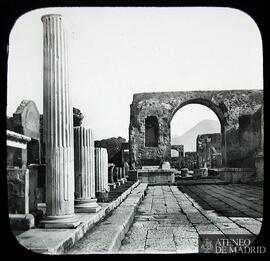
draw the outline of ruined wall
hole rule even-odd
[[[221,153],[221,134],[219,133],[213,133],[209,134],[204,134],[198,135],[196,141],[196,145],[198,156],[198,166],[199,168],[204,167],[205,162],[206,163],[208,168],[209,167],[214,167],[216,168],[221,167],[221,161],[220,157]]]
[[[240,114],[254,113],[263,103],[263,90],[230,90],[228,91],[198,91],[176,92],[144,93],[134,94],[132,103],[130,106],[130,123],[129,130],[130,152],[130,157],[131,165],[136,168],[141,168],[144,164],[151,165],[161,164],[164,160],[171,161],[171,140],[170,127],[171,121],[175,113],[182,107],[189,104],[201,104],[206,106],[215,112],[221,123],[222,155],[223,165],[227,162],[225,131],[233,127],[238,129],[239,125],[238,118]],[[158,145],[155,147],[145,147],[145,119],[149,116],[155,116],[158,120]]]
[[[178,157],[173,157],[171,154],[171,167],[174,168],[178,169],[180,170],[184,165],[184,145],[171,145],[171,148],[172,150],[176,150],[178,153]]]
[[[188,170],[193,170],[198,168],[198,156],[197,152],[185,152],[184,161],[184,167],[190,169]]]
[[[242,166],[245,167],[255,167],[255,160],[256,154],[258,151],[260,147],[262,138],[261,135],[262,122],[261,121],[261,108],[253,114],[245,115],[240,116],[239,121],[239,137],[240,155],[242,162]]]
[[[23,160],[27,158],[27,165],[33,163],[40,163],[41,159],[40,146],[40,115],[36,105],[33,101],[29,100],[23,100],[17,108],[15,112],[12,117],[7,117],[7,129],[27,136],[31,137],[31,141],[29,142],[27,147],[27,151],[23,151],[15,149],[10,155],[12,155],[9,160],[9,165],[13,165],[21,167],[19,163]]]
[[[8,197],[8,203],[9,213],[22,214],[29,213],[29,170],[27,169],[9,168],[7,168],[7,175]]]
[[[227,166],[230,167],[235,168],[239,167],[244,168],[255,168],[255,159],[258,152],[260,148],[263,143],[263,136],[262,134],[263,130],[262,111],[262,107],[261,107],[252,114],[244,114],[239,116],[239,128],[232,127],[226,132],[227,148],[228,159],[227,160]]]
[[[23,100],[18,107],[16,111],[13,115],[13,121],[14,131],[30,137],[33,139],[40,141],[40,115],[36,105],[33,101],[29,100]]]

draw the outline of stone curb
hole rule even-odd
[[[122,202],[120,206],[105,220],[93,231],[92,237],[87,242],[87,253],[83,253],[80,249],[70,253],[71,254],[96,254],[113,253],[117,253],[120,247],[121,247],[121,243],[133,222],[136,213],[136,209],[143,199],[146,193],[148,183],[142,183],[132,191],[129,195],[126,200]],[[107,232],[110,231],[110,233]]]
[[[38,247],[38,246],[34,244],[40,240],[39,233],[43,231],[48,231],[48,229],[32,229],[25,232],[21,234],[16,237],[19,243],[25,248],[34,252],[45,254],[60,254],[65,252],[69,249],[91,229],[95,225],[106,217],[109,213],[120,205],[128,196],[141,182],[137,181],[133,185],[120,195],[117,199],[112,202],[107,206],[103,208],[93,216],[87,219],[87,213],[84,221],[75,229],[65,229],[66,233],[55,245],[51,246],[42,246]],[[54,230],[56,231],[51,230],[51,232],[46,232],[53,234],[60,230]],[[42,239],[46,241],[46,238]]]

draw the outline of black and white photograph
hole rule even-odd
[[[7,69],[6,142],[6,181],[8,216],[11,233],[20,245],[29,251],[43,255],[142,254],[187,254],[216,253],[264,254],[267,250],[266,245],[253,245],[260,233],[264,219],[264,67],[262,35],[256,21],[247,13],[237,8],[208,6],[111,7],[107,6],[52,7],[34,9],[19,16],[9,32]]]

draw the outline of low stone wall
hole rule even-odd
[[[194,172],[193,177],[195,178],[208,177],[208,169],[206,168],[202,168],[198,169],[194,169]]]
[[[25,214],[29,213],[29,170],[27,169],[12,168],[8,167],[7,170],[7,174],[8,196],[8,203],[9,213],[16,214]]]
[[[174,175],[175,170],[170,169],[164,170],[166,169],[149,170],[145,170],[139,169],[138,172],[138,178],[142,183],[155,184],[171,184],[175,183],[175,173]]]
[[[219,178],[224,181],[226,182],[233,183],[249,183],[254,181],[256,176],[256,170],[252,168],[221,168],[217,170],[219,174]]]

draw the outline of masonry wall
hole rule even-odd
[[[143,165],[161,165],[163,161],[171,161],[171,140],[170,127],[171,121],[175,113],[182,107],[186,105],[195,103],[204,105],[214,111],[219,119],[221,124],[221,130],[222,162],[225,164],[230,155],[225,146],[225,135],[226,131],[232,128],[239,129],[239,124],[238,117],[242,114],[246,114],[253,113],[260,108],[263,102],[263,90],[231,90],[229,91],[199,91],[177,92],[143,93],[134,94],[132,103],[130,106],[130,122],[129,131],[130,153],[130,160],[132,168],[142,168]],[[145,146],[145,119],[150,116],[155,116],[158,121],[158,138],[157,146],[149,147]],[[228,139],[230,134],[234,137],[233,133],[228,133]],[[232,152],[234,148],[229,143]]]
[[[185,152],[184,163],[184,167],[188,168],[189,170],[193,170],[198,168],[198,156],[197,152]]]
[[[258,151],[260,147],[261,141],[263,139],[261,136],[261,130],[262,126],[261,117],[261,109],[260,109],[251,115],[245,115],[239,118],[239,139],[240,153],[242,161],[242,167],[255,167],[255,158]]]
[[[209,167],[221,167],[220,157],[221,151],[221,134],[219,133],[212,133],[208,134],[202,134],[197,136],[196,144],[198,157],[198,167],[204,167],[205,162],[206,163],[208,168]]]

